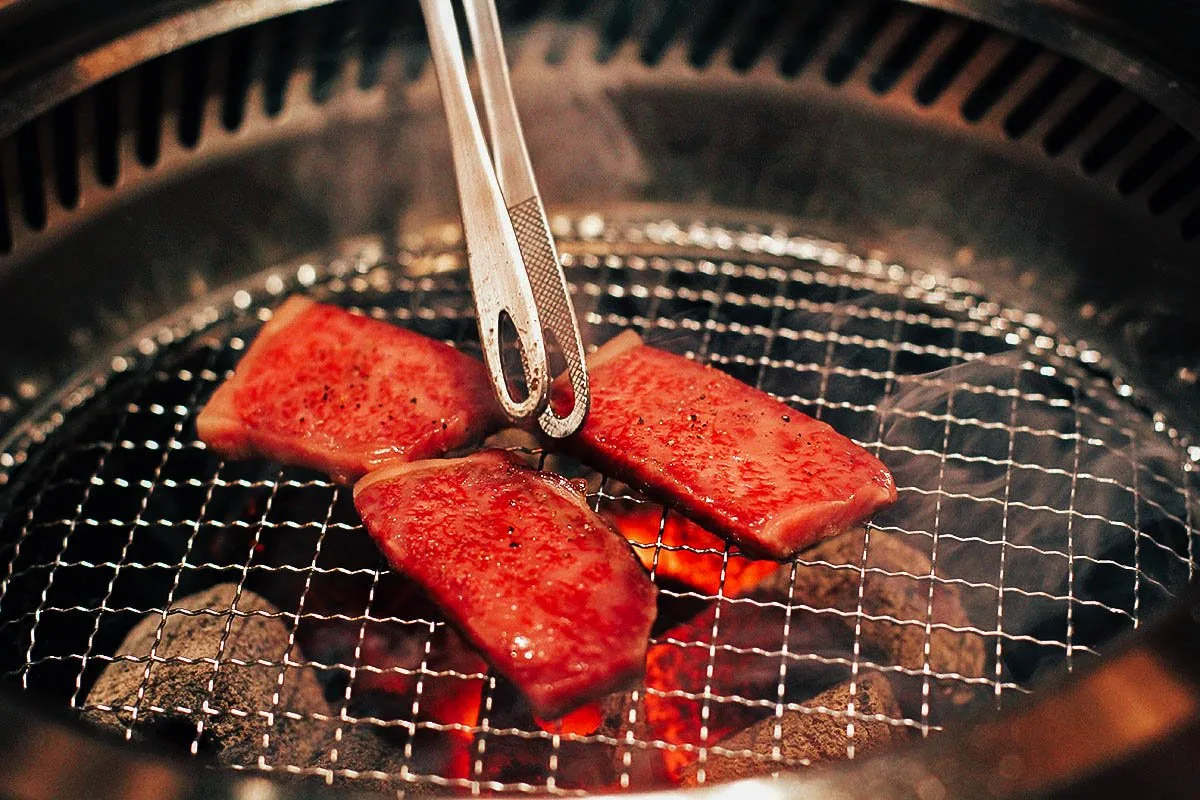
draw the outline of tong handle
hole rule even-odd
[[[581,427],[590,405],[590,392],[581,333],[533,172],[513,94],[494,0],[462,0],[474,48],[490,135],[495,173],[508,207],[508,212],[530,282],[541,323],[565,360],[572,391],[572,407],[560,416],[554,404],[546,408],[539,417],[539,427],[552,438],[567,437]]]
[[[522,254],[508,216],[507,208],[494,172],[466,76],[466,65],[450,0],[421,0],[432,56],[447,117],[462,218],[483,353],[499,401],[506,414],[516,422],[533,419],[547,406],[549,387],[545,340],[529,276],[522,263]],[[501,316],[507,312],[518,335],[527,394],[522,401],[514,397],[505,373],[502,355]]]
[[[524,136],[515,102],[497,13],[494,0],[462,0],[478,71],[490,136],[495,173],[503,194],[511,205],[537,194],[538,190],[531,163],[524,142]]]

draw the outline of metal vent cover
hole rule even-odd
[[[823,84],[825,89],[868,89],[877,101],[932,107],[983,136],[1001,136],[1032,159],[1059,160],[1155,217],[1165,216],[1181,240],[1190,242],[1200,235],[1200,148],[1185,129],[1107,77],[1033,43],[940,11],[891,2],[845,3],[811,1],[806,3],[704,4],[569,3],[559,10],[539,3],[510,3],[504,19],[517,27],[557,16],[558,31],[534,33],[531,56],[566,71],[576,62],[622,70],[630,65],[733,74],[753,83],[756,73]],[[81,204],[81,186],[95,191],[142,178],[136,173],[181,159],[178,151],[205,147],[201,137],[217,137],[270,123],[295,125],[308,107],[336,103],[341,95],[353,96],[345,104],[358,104],[397,67],[389,62],[400,57],[403,80],[420,80],[426,71],[421,53],[397,55],[395,45],[416,44],[423,38],[415,5],[353,0],[264,21],[133,67],[20,127],[3,141],[2,196],[7,207],[0,226],[0,256],[9,253],[29,234],[46,230],[53,210],[73,211]]]
[[[1195,324],[1189,314],[1200,148],[1177,124],[1105,76],[1024,40],[943,12],[902,4],[813,2],[681,5],[626,3],[511,4],[504,18],[522,33],[513,37],[518,94],[532,111],[531,144],[551,205],[681,204],[750,209],[754,218],[801,228],[935,270],[987,280],[995,297],[1064,320],[1123,364],[1127,374],[1188,420],[1197,406]],[[0,415],[28,404],[98,341],[112,343],[209,287],[347,238],[381,235],[389,250],[405,232],[455,215],[433,77],[427,69],[415,6],[356,0],[257,22],[122,71],[24,124],[0,142],[0,281],[16,305],[39,313],[9,318],[0,340],[21,344],[7,352],[13,376],[0,376]],[[81,287],[79,304],[61,303],[50,331],[31,337],[45,315],[38,288],[49,275]],[[79,245],[119,268],[83,275],[70,254]],[[1154,280],[1128,282],[1131,263],[1150,266]],[[554,87],[566,87],[570,101],[560,106]],[[71,329],[74,344],[53,333]]]

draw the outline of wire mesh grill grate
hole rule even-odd
[[[867,723],[885,726],[897,738],[936,731],[970,700],[1001,704],[1044,672],[1073,666],[1140,621],[1194,577],[1193,472],[1177,436],[1103,369],[1098,354],[1063,339],[1048,322],[987,301],[977,288],[855,256],[829,244],[779,233],[657,223],[623,227],[584,217],[559,232],[586,338],[596,344],[632,326],[661,346],[704,359],[824,420],[879,454],[896,475],[901,499],[866,531],[805,554],[768,578],[770,593],[739,584],[752,564],[735,550],[675,536],[684,523],[614,481],[592,475],[590,499],[625,531],[637,521],[645,535],[631,537],[660,586],[662,605],[653,648],[663,663],[695,662],[689,677],[652,668],[643,686],[605,703],[601,722],[581,729],[538,724],[505,681],[450,655],[452,634],[434,610],[386,568],[359,525],[347,490],[314,473],[255,462],[222,462],[196,441],[194,417],[281,296],[299,289],[478,352],[468,284],[461,272],[408,276],[443,255],[417,250],[390,261],[360,261],[282,271],[163,324],[62,394],[56,406],[21,429],[1,452],[0,667],[9,680],[132,737],[159,734],[238,769],[468,790],[564,793],[656,783],[667,760],[702,782],[711,763],[723,758],[793,768],[806,762],[786,756],[783,720],[798,715],[836,720],[845,756],[861,755]],[[135,702],[117,705],[92,696],[97,679],[115,664],[134,664],[141,678]],[[201,685],[184,701],[163,704],[146,688],[164,664],[194,669]],[[179,618],[209,619],[218,633],[196,655],[162,654]],[[731,721],[775,720],[774,749],[727,747]],[[222,687],[242,674],[271,688],[258,701],[232,706]],[[865,682],[883,676],[896,696],[890,711],[866,710]],[[241,648],[242,631],[270,620],[281,634],[256,651]],[[233,589],[220,605],[188,608],[186,599],[220,584]],[[151,619],[146,649],[118,654],[122,641],[142,621]],[[651,717],[671,708],[695,728],[664,732]],[[580,469],[561,458],[526,449],[550,468]],[[844,687],[841,706],[820,704],[830,686]],[[240,727],[250,743],[235,747],[223,738]],[[287,749],[299,729],[307,746]],[[447,697],[467,707],[447,715]]]

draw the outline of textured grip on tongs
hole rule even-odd
[[[583,345],[565,277],[561,268],[526,147],[509,77],[494,0],[463,0],[464,10],[474,45],[485,109],[490,129],[495,173],[507,205],[507,210],[533,294],[542,329],[552,340],[565,361],[572,390],[573,405],[560,416],[555,411],[557,403],[551,402],[539,413],[538,422],[542,431],[550,437],[561,438],[571,435],[582,425],[590,406],[590,396]]]
[[[590,392],[582,339],[564,275],[554,245],[540,197],[534,196],[508,209],[515,235],[531,285],[542,327],[565,360],[572,391],[573,405],[563,417],[556,413],[556,403],[552,400],[539,416],[539,426],[550,437],[561,438],[571,435],[581,426],[590,406]]]

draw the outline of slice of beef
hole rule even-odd
[[[805,415],[714,368],[645,345],[630,331],[607,343],[589,362],[592,406],[582,429],[562,445],[586,462],[652,494],[715,533],[725,536],[753,555],[784,559],[818,540],[840,533],[895,500],[896,492],[890,471],[876,458],[826,424]]]
[[[539,717],[556,718],[588,701],[634,682],[642,672],[649,632],[654,619],[656,590],[630,551],[628,544],[588,507],[578,489],[562,478],[532,470],[504,451],[488,450],[465,458],[392,465],[367,475],[355,487],[355,502],[363,521],[391,565],[423,586],[452,621],[496,669],[520,688]]]
[[[320,469],[347,483],[387,461],[413,461],[436,456],[485,436],[502,420],[483,364],[449,346],[419,334],[302,297],[293,297],[281,306],[255,339],[230,379],[217,390],[196,420],[200,437],[210,448],[231,459],[260,455],[286,463]]]

